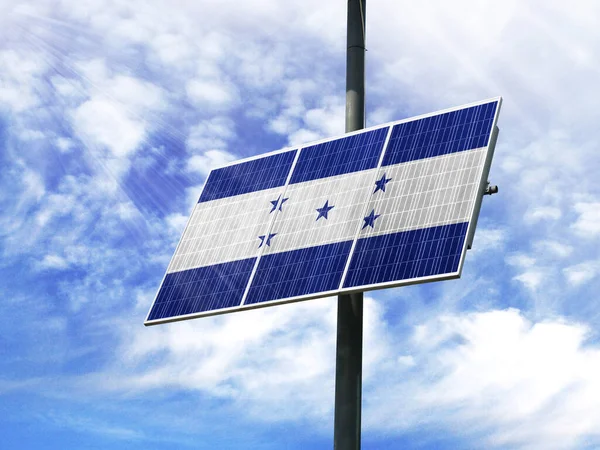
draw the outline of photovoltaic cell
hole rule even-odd
[[[419,229],[359,239],[354,252],[343,287],[350,287],[370,285],[402,280],[408,280],[446,273],[452,273],[457,271],[467,230],[468,223],[459,223],[450,225]]]
[[[305,182],[318,179],[375,168],[378,163],[388,131],[388,127],[378,129],[307,147],[302,149],[291,180],[290,184]]]
[[[481,179],[481,173],[487,152],[485,148],[481,148],[388,166],[381,167],[377,175],[378,179],[390,180],[386,183],[385,192],[381,190],[374,193],[367,203],[366,212],[373,210],[379,215],[375,226],[364,228],[359,237],[442,225],[470,221],[476,197],[472,194],[478,190]]]
[[[459,277],[467,244],[471,239],[493,152],[492,133],[495,129],[500,103],[497,99],[402,121],[302,147],[236,163],[211,171],[168,269],[146,322],[153,324],[342,293]]]
[[[357,135],[301,149],[290,183],[283,196],[286,200],[284,207],[276,215],[270,231],[273,236],[271,243],[264,248],[255,276],[251,281],[248,297],[245,301],[246,305],[276,299],[294,297],[338,288],[347,262],[352,242],[356,234],[356,219],[362,212],[364,201],[369,193],[389,128],[385,127],[362,135]],[[343,151],[347,146],[350,150],[348,158],[343,158]]]
[[[199,202],[203,202],[262,190],[285,185],[292,164],[296,154],[296,150],[265,157],[218,169],[212,170],[200,197]]]
[[[428,158],[471,149],[485,147],[489,140],[498,102],[488,103],[396,125],[393,127],[392,134],[382,165],[385,166],[419,159]]]
[[[208,266],[236,260],[259,256],[260,252],[258,237],[266,233],[275,214],[272,202],[277,200],[284,191],[284,187],[278,187],[205,202],[197,203],[182,237],[176,252],[168,268],[168,272],[180,271],[203,266]]]
[[[244,304],[248,305],[277,299],[294,297],[321,292],[336,290],[339,286],[353,241],[346,241],[337,243],[266,255],[261,258],[253,281]]]
[[[239,306],[256,258],[251,258],[243,260],[187,270],[167,274],[164,280],[148,317],[149,321],[171,317]]]

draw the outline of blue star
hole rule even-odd
[[[315,210],[319,213],[317,219],[315,220],[319,220],[319,218],[323,217],[326,219],[328,219],[328,212],[335,207],[333,206],[335,205],[329,206],[328,203],[328,199],[325,204],[322,208],[317,209]]]
[[[386,178],[386,174],[384,173],[381,179],[377,181],[376,182],[376,188],[373,194],[377,192],[378,190],[382,190],[384,193],[386,184],[393,178]]]
[[[277,209],[279,209],[279,211],[282,211],[282,206],[284,202],[288,200],[288,198],[284,198],[279,202],[281,198],[281,194],[276,200],[270,202],[273,206],[273,207],[270,212],[271,213]],[[279,205],[279,208],[276,207]]]
[[[268,237],[265,235],[258,236],[258,237],[261,241],[258,248],[262,247],[264,243],[265,244],[268,246],[270,246],[270,242],[273,237],[277,235],[277,233],[270,233],[268,236]]]
[[[374,210],[373,208],[369,216],[364,217],[365,224],[363,225],[362,229],[363,229],[368,226],[372,226],[370,227],[374,228],[374,220],[381,216],[379,215],[375,215]]]

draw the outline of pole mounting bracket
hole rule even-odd
[[[498,186],[496,185],[491,185],[489,181],[488,180],[486,188],[483,195],[490,195],[497,194],[498,192]]]

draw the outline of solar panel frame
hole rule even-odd
[[[294,170],[304,148],[312,147],[344,138],[377,130],[388,128],[386,139],[380,154],[377,168],[374,172],[373,182],[378,180],[377,176],[387,152],[390,138],[394,126],[465,109],[471,107],[496,102],[496,107],[488,140],[485,146],[485,159],[477,192],[469,216],[465,237],[460,248],[460,257],[457,270],[438,274],[350,287],[343,287],[360,235],[360,221],[357,227],[357,233],[352,242],[352,246],[338,288],[330,290],[248,304],[245,302],[260,261],[265,253],[266,247],[261,248],[243,295],[241,305],[206,311],[149,320],[162,286],[169,274],[165,273],[152,306],[145,320],[145,325],[152,325],[265,307],[324,297],[340,294],[359,292],[437,281],[460,278],[467,249],[471,248],[483,197],[487,184],[489,172],[498,135],[497,123],[502,103],[502,97],[498,97],[383,124],[335,137],[331,137],[298,146],[288,147],[278,150],[227,163],[211,171],[217,170],[291,151],[296,151],[295,157],[289,172],[286,183],[283,187],[283,197],[294,174]],[[173,260],[182,243],[183,237],[189,225],[196,205],[193,206],[192,212],[173,255]],[[271,232],[277,216],[273,216],[267,233]],[[207,183],[205,182],[200,193],[201,199]],[[368,200],[364,208],[368,208]]]

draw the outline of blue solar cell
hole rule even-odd
[[[277,154],[218,169],[212,170],[207,180],[198,203],[276,187],[283,186],[286,182],[297,151],[294,150]]]
[[[147,320],[156,320],[168,317],[172,317],[225,308],[239,306],[256,260],[256,257],[242,260],[171,273],[167,274],[160,289],[155,302]]]
[[[346,241],[337,243],[272,254],[263,255],[260,261],[246,299],[245,304],[251,304],[333,290],[338,289],[353,241]]]
[[[414,160],[428,158],[442,155],[486,146],[489,140],[498,103],[494,101],[489,103],[400,124],[394,126],[392,132],[382,164],[384,166],[402,163]]]
[[[467,230],[468,223],[454,224],[413,230],[359,239],[355,247],[343,287],[352,287],[369,285],[393,281],[404,280],[446,273],[452,273],[457,271]]]
[[[296,164],[290,183],[293,184],[353,172],[376,168],[390,127],[386,127],[319,144],[301,149],[300,155]]]

